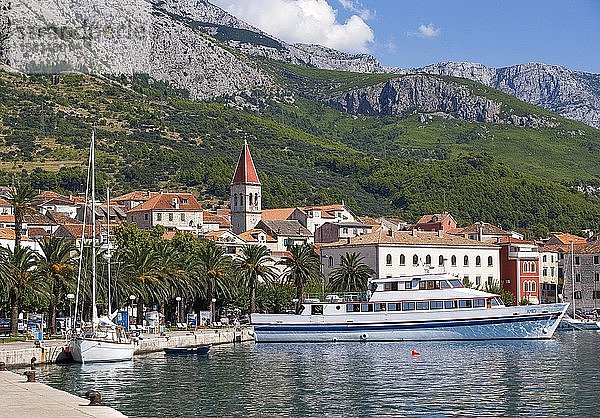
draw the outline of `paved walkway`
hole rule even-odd
[[[41,383],[27,383],[25,377],[8,371],[0,371],[0,417],[12,418],[23,417],[69,418],[82,417],[125,417],[120,412],[105,406],[87,406],[90,401],[50,387]]]

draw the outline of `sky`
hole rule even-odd
[[[413,68],[444,61],[471,61],[494,67],[503,67],[522,63],[537,62],[563,66],[575,70],[600,73],[600,0],[209,0],[239,18],[288,43],[302,42],[319,44],[350,53],[368,53],[374,55],[384,66]]]

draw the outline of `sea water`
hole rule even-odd
[[[246,344],[214,346],[208,356],[169,356],[159,353],[136,357],[133,361],[122,363],[79,365],[47,365],[39,368],[41,382],[81,396],[88,390],[95,389],[101,392],[104,403],[132,417],[223,417],[246,416],[279,417],[324,416],[337,417],[380,416],[420,416],[441,417],[464,416],[553,416],[600,417],[600,333],[592,332],[557,333],[552,340],[514,341],[294,344]]]

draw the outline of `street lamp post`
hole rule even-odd
[[[131,321],[131,317],[133,317],[133,312],[134,314],[133,307],[133,303],[136,298],[136,296],[134,295],[130,295],[129,300],[130,298],[131,311],[131,315],[129,321],[130,323]]]
[[[216,306],[215,308],[216,299],[214,298],[212,298],[211,303],[211,319],[213,323],[216,322]]]
[[[177,305],[176,312],[177,323],[181,323],[181,310],[180,303],[182,299],[181,297],[177,296],[175,300],[177,301]]]

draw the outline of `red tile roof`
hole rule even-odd
[[[259,229],[252,229],[239,234],[238,235],[243,241],[248,242],[257,242],[258,240],[258,234],[261,233],[265,233],[266,237],[265,238],[266,242],[277,242],[277,239],[273,237],[264,231]]]
[[[219,215],[206,211],[203,214],[203,221],[204,223],[219,224],[220,227],[224,227],[227,228],[231,226],[231,224],[229,220],[224,216]]]
[[[396,244],[403,245],[416,245],[465,246],[488,247],[495,247],[495,245],[445,233],[441,234],[437,232],[423,231],[389,231],[381,228],[375,232],[354,237],[350,239],[350,245]],[[333,243],[322,244],[322,247],[348,245],[348,241],[346,239]]]
[[[13,223],[15,222],[15,218],[14,215],[0,215],[0,222],[6,222]]]
[[[129,210],[128,213],[137,212],[141,212],[151,210],[166,210],[189,211],[202,211],[201,206],[195,197],[189,193],[161,193],[154,196],[143,203]],[[176,208],[173,204],[173,199],[177,199],[177,202],[180,208]],[[183,203],[185,199],[187,202]]]
[[[231,184],[260,184],[259,179],[246,141],[245,139],[242,151],[239,157],[237,165]]]
[[[423,215],[419,220],[417,223],[417,227],[421,224],[425,224],[436,223],[440,222],[441,223],[445,221],[447,217],[451,216],[449,213],[445,212],[444,213],[438,214],[431,214]]]
[[[15,234],[13,229],[7,228],[0,228],[0,239],[4,239],[13,240],[15,239]]]
[[[158,192],[148,191],[134,191],[115,197],[111,197],[111,201],[119,202],[126,201],[145,201],[158,194]]]
[[[292,213],[293,213],[296,208],[278,208],[276,209],[267,209],[262,211],[261,216],[261,220],[287,220]]]
[[[584,244],[588,241],[585,238],[575,235],[568,233],[557,233],[552,235],[563,244],[568,244],[572,241],[575,244]]]

